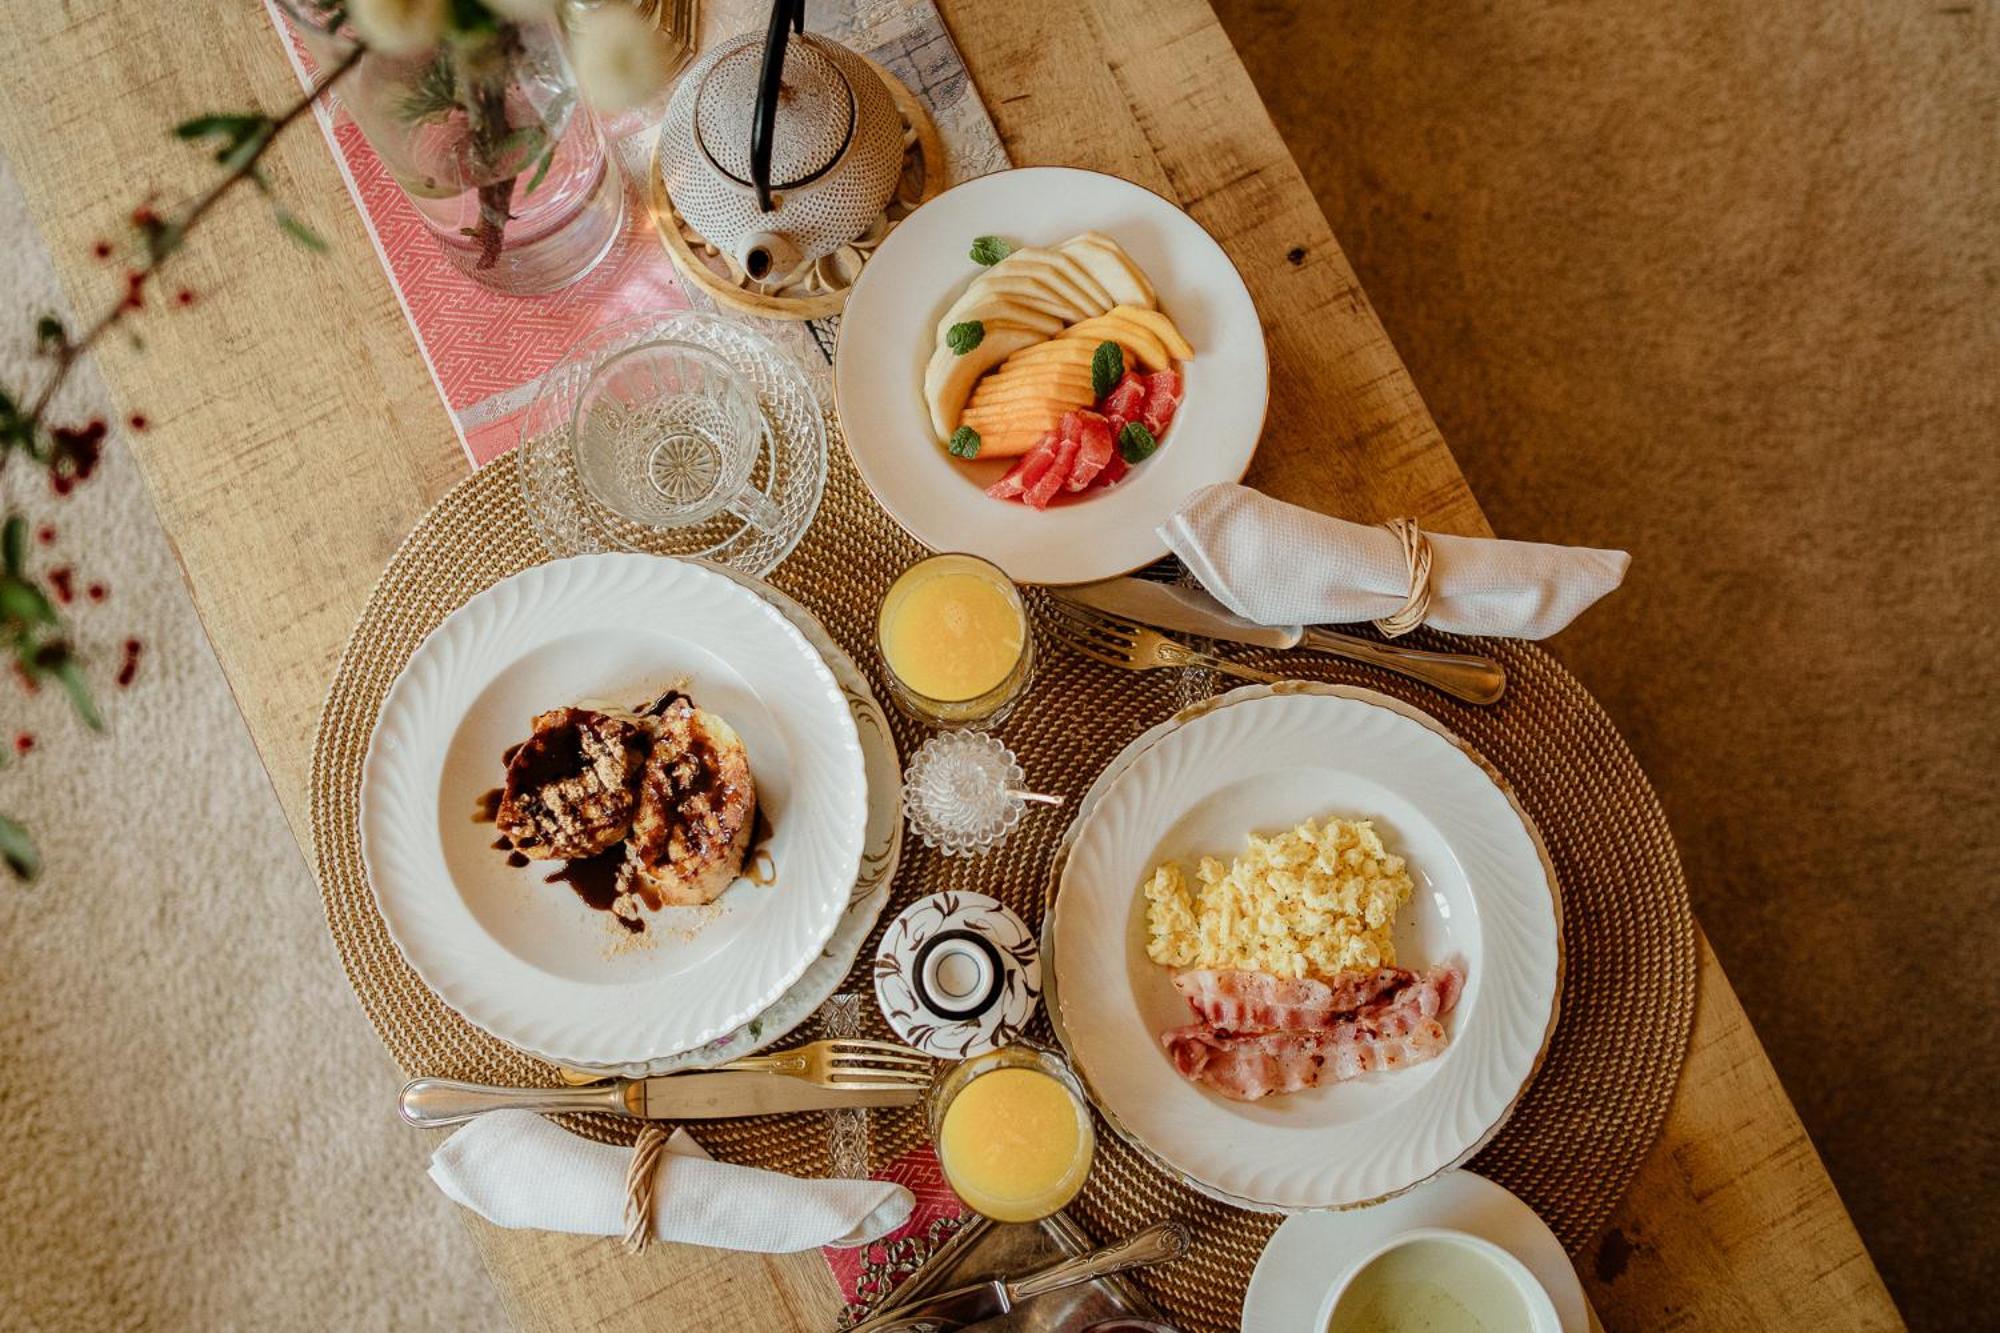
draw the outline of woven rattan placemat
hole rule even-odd
[[[1693,1016],[1697,954],[1686,888],[1665,818],[1636,762],[1596,702],[1547,654],[1532,644],[1496,640],[1482,646],[1507,666],[1511,688],[1500,706],[1479,710],[1388,674],[1301,652],[1281,658],[1287,673],[1379,689],[1427,711],[1479,750],[1511,783],[1543,835],[1563,888],[1566,965],[1559,1024],[1541,1072],[1508,1125],[1471,1164],[1527,1201],[1574,1253],[1601,1227],[1658,1133],[1675,1087]],[[363,758],[383,698],[421,639],[451,611],[499,579],[546,558],[525,520],[511,454],[462,481],[422,520],[388,564],[346,649],[321,718],[312,771],[312,816],[318,873],[329,927],[361,1006],[404,1071],[501,1083],[553,1083],[552,1069],[473,1028],[427,990],[398,954],[377,911],[360,856],[356,806]],[[1108,1131],[1084,1194],[1069,1211],[1102,1241],[1173,1213],[1197,1228],[1193,1255],[1141,1278],[1169,1315],[1189,1328],[1235,1328],[1249,1274],[1277,1219],[1219,1205],[1155,1171]],[[1021,758],[1033,789],[1080,797],[1101,768],[1140,731],[1226,683],[1175,671],[1129,674],[1072,655],[1043,637],[1035,684],[1000,734]],[[812,610],[872,677],[874,609],[889,581],[924,551],[875,505],[842,448],[834,446],[821,514],[800,546],[769,578]],[[992,893],[1038,927],[1050,857],[1068,816],[1032,814],[995,853],[972,861],[945,859],[909,837],[884,923],[913,898],[947,887]],[[822,1116],[709,1122],[702,1141],[718,1157],[804,1175],[829,1173],[829,1134]],[[923,1141],[917,1110],[871,1112],[867,1155],[877,1168]],[[630,1141],[629,1125],[587,1116],[567,1121],[575,1131],[606,1141]],[[905,755],[923,738],[917,725],[891,713]],[[867,991],[865,960],[846,988]],[[863,1023],[887,1036],[870,1003]],[[1423,630],[1412,641],[1450,646]],[[817,1017],[796,1038],[818,1035]]]

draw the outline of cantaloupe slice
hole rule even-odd
[[[1108,314],[1093,320],[1088,320],[1069,326],[1058,336],[1058,340],[1081,340],[1092,346],[1106,340],[1118,342],[1125,352],[1128,363],[1135,360],[1145,369],[1155,371],[1168,368],[1172,363],[1164,344],[1147,328],[1114,314]]]
[[[994,389],[976,391],[968,401],[963,413],[990,410],[997,406],[1034,398],[1071,399],[1082,405],[1087,405],[1095,399],[1094,386],[1088,378],[1080,379],[1023,381],[1000,385]]]
[[[1123,305],[1114,308],[1108,313],[1145,328],[1161,341],[1167,352],[1177,360],[1191,360],[1196,353],[1171,319],[1159,310]]]
[[[940,440],[948,439],[967,399],[981,375],[1016,352],[1043,341],[1042,335],[1031,331],[1007,328],[988,330],[979,345],[963,355],[955,354],[949,346],[939,344],[926,369],[924,392],[934,431]]]
[[[1043,435],[1056,428],[1065,412],[1073,410],[1075,405],[1061,402],[1050,402],[1015,410],[1000,416],[967,423],[981,435],[981,445],[977,457],[982,459],[1015,457],[1027,452]]]

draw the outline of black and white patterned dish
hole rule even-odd
[[[886,930],[872,970],[878,1003],[889,1026],[908,1044],[942,1059],[960,1060],[996,1049],[1014,1041],[1031,1021],[1040,998],[1041,972],[1037,940],[1020,918],[996,899],[972,892],[944,891],[912,903]]]

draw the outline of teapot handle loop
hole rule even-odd
[[[750,151],[752,174],[760,211],[766,213],[775,211],[770,188],[770,172],[778,102],[790,30],[803,33],[805,0],[774,0],[764,51],[758,97],[755,110]]]

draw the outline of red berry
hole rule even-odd
[[[108,595],[108,589],[103,582],[93,582],[86,588],[86,594],[90,601],[100,603],[104,601]]]
[[[23,755],[27,754],[35,747],[36,741],[34,736],[27,732],[21,732],[16,735],[13,742],[16,752]]]

